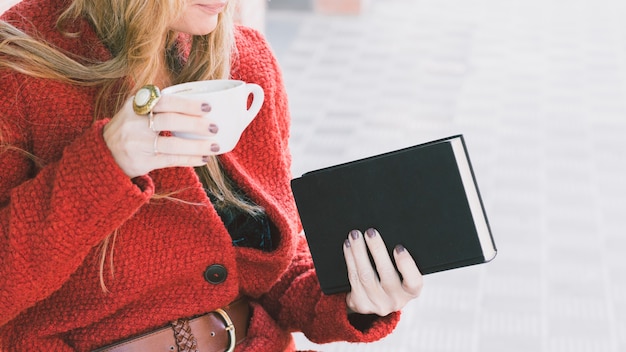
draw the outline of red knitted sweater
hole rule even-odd
[[[256,203],[262,205],[279,230],[277,249],[269,253],[249,248],[236,248],[209,200],[192,168],[168,168],[130,180],[115,163],[102,137],[102,129],[109,119],[93,122],[93,103],[96,91],[26,76],[14,72],[0,71],[0,135],[3,142],[30,152],[42,162],[34,163],[22,153],[0,144],[0,349],[12,351],[85,351],[163,326],[179,317],[189,317],[224,306],[242,293],[252,298],[253,315],[248,338],[236,351],[286,351],[295,349],[290,332],[301,331],[313,341],[320,343],[341,340],[366,342],[382,338],[393,329],[399,318],[399,313],[364,323],[346,316],[345,295],[326,296],[321,293],[304,237],[299,235],[300,225],[290,190],[290,157],[287,151],[289,120],[287,101],[279,69],[264,37],[252,30],[240,26],[236,32],[238,55],[233,65],[232,77],[261,85],[267,94],[263,109],[246,131],[235,150],[222,156],[221,161],[229,174]],[[65,0],[26,0],[1,16],[5,20],[31,33],[36,33],[58,47],[88,58],[106,60],[111,56],[85,21],[76,25],[81,34],[79,38],[68,38],[55,31],[54,23]],[[105,268],[105,280],[110,293],[103,293],[99,283],[99,245],[105,237],[118,230],[114,250],[114,273]],[[222,264],[227,270],[227,279],[219,285],[204,281],[203,272],[211,264]],[[185,202],[153,199],[151,195],[173,192]]]

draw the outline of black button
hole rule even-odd
[[[217,264],[213,264],[208,267],[207,268],[204,273],[204,277],[206,281],[212,284],[219,284],[225,281],[227,275],[227,271],[225,267],[221,265]]]

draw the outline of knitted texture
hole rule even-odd
[[[290,332],[303,331],[313,342],[378,340],[391,332],[399,318],[399,313],[352,326],[346,315],[345,295],[326,296],[321,293],[300,224],[290,189],[289,121],[288,106],[280,70],[263,36],[249,28],[236,28],[237,53],[231,77],[259,84],[267,95],[262,110],[244,133],[236,148],[219,159],[231,177],[253,201],[262,206],[278,229],[273,252],[264,252],[251,248],[236,248],[192,168],[167,168],[130,180],[116,164],[102,137],[102,129],[110,119],[93,122],[93,103],[97,91],[25,76],[15,72],[0,71],[0,172],[0,351],[86,351],[161,327],[178,319],[198,315],[226,305],[242,294],[253,298],[249,336],[236,351],[292,351],[295,347]],[[69,30],[81,33],[79,37],[65,37],[55,30],[55,20],[68,0],[25,0],[4,14],[2,19],[65,50],[98,62],[111,58],[86,21],[78,21]],[[104,279],[109,292],[104,294],[99,280],[101,245],[104,238],[115,233],[114,250],[107,252]],[[215,285],[204,280],[203,272],[215,263],[227,269],[226,281]],[[151,197],[172,193],[182,202]],[[7,144],[35,155],[37,163],[15,148],[5,148]]]

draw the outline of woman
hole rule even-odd
[[[328,296],[321,294],[289,187],[290,157],[287,151],[289,120],[286,97],[278,67],[264,39],[255,31],[231,24],[234,5],[223,0],[108,0],[25,0],[4,14],[0,26],[0,325],[0,350],[18,351],[158,350],[233,350],[235,343],[238,351],[294,351],[291,331],[302,331],[314,342],[378,340],[392,331],[399,318],[398,311],[421,291],[421,277],[411,256],[399,245],[393,254],[404,281],[397,274],[376,230],[350,232],[344,247],[352,288],[351,293]],[[163,95],[143,112],[133,107],[135,93],[150,83],[161,88],[185,81],[230,78],[261,84],[266,96],[264,106],[232,152],[220,154],[219,146],[203,140],[187,140],[171,136],[170,130],[214,135],[220,127],[200,115],[210,113],[211,106],[182,96]],[[367,256],[368,245],[375,260],[380,281]]]

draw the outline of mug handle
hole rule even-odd
[[[247,83],[246,85],[248,93],[248,97],[252,93],[252,103],[250,107],[247,111],[247,115],[246,124],[247,125],[251,122],[258,113],[263,105],[264,99],[264,92],[262,88],[258,85],[253,83]]]

